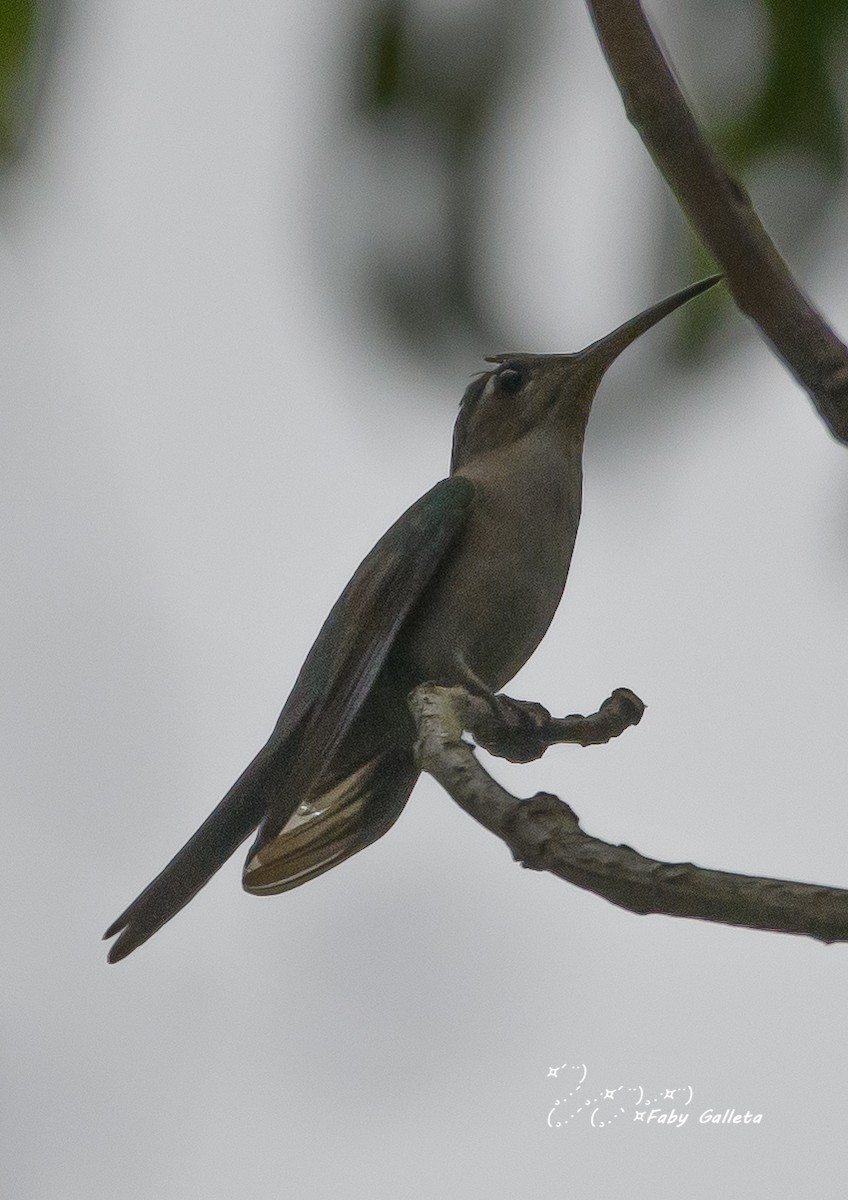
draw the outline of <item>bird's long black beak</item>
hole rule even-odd
[[[601,375],[627,346],[665,317],[691,299],[709,289],[722,280],[723,276],[717,274],[692,284],[635,316],[604,337],[594,342],[576,355],[575,359]]]

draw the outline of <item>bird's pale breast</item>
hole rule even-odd
[[[458,656],[494,691],[503,687],[529,658],[545,634],[562,597],[579,520],[582,479],[579,454],[565,457],[560,447],[541,445],[530,435],[524,454],[513,445],[499,463],[486,460],[471,463],[459,473],[473,480],[476,494],[466,524],[451,555],[424,597],[405,641],[404,657],[416,678],[446,682],[462,682],[457,666]]]

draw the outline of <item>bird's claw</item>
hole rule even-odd
[[[543,734],[551,724],[551,715],[545,707],[535,702],[517,700],[503,694],[492,694],[487,698],[492,715],[491,722],[480,723],[474,730],[477,742],[492,753],[513,762],[527,762],[539,759],[550,744]]]

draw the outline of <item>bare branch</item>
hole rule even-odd
[[[807,392],[834,436],[848,445],[848,350],[800,290],[759,219],[743,186],[728,174],[705,139],[652,32],[638,0],[586,0],[601,44],[622,96],[626,112],[693,226],[725,273],[737,306],[757,324],[773,347]]]
[[[442,688],[426,683],[412,692],[408,700],[417,726],[416,760],[421,769],[431,774],[469,815],[506,842],[515,859],[531,869],[547,871],[637,914],[653,913],[700,919],[757,929],[807,935],[824,942],[848,941],[848,891],[810,884],[717,871],[685,863],[666,863],[644,857],[626,845],[614,846],[584,833],[573,810],[556,796],[540,793],[529,799],[519,799],[505,790],[486,772],[461,734],[466,727],[475,736],[474,721],[482,714],[489,735],[494,718],[485,701],[468,695],[462,688]],[[564,718],[592,723],[604,714],[604,707],[590,718]],[[508,743],[514,732],[507,727],[505,734]]]

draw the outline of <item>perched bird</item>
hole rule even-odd
[[[108,954],[110,963],[126,957],[176,914],[258,827],[242,876],[245,890],[260,895],[282,892],[306,882],[381,837],[398,817],[419,775],[413,757],[414,729],[405,697],[423,681],[464,686],[498,704],[507,699],[495,696],[529,658],[547,631],[563,593],[580,517],[584,434],[592,402],[605,370],[631,342],[680,305],[717,283],[716,275],[692,285],[640,314],[579,353],[559,355],[509,353],[485,360],[493,365],[466,388],[454,430],[450,474],[410,507],[369,552],[332,609],[306,659],[269,740],[190,840],[105,932],[106,939],[118,935]]]

